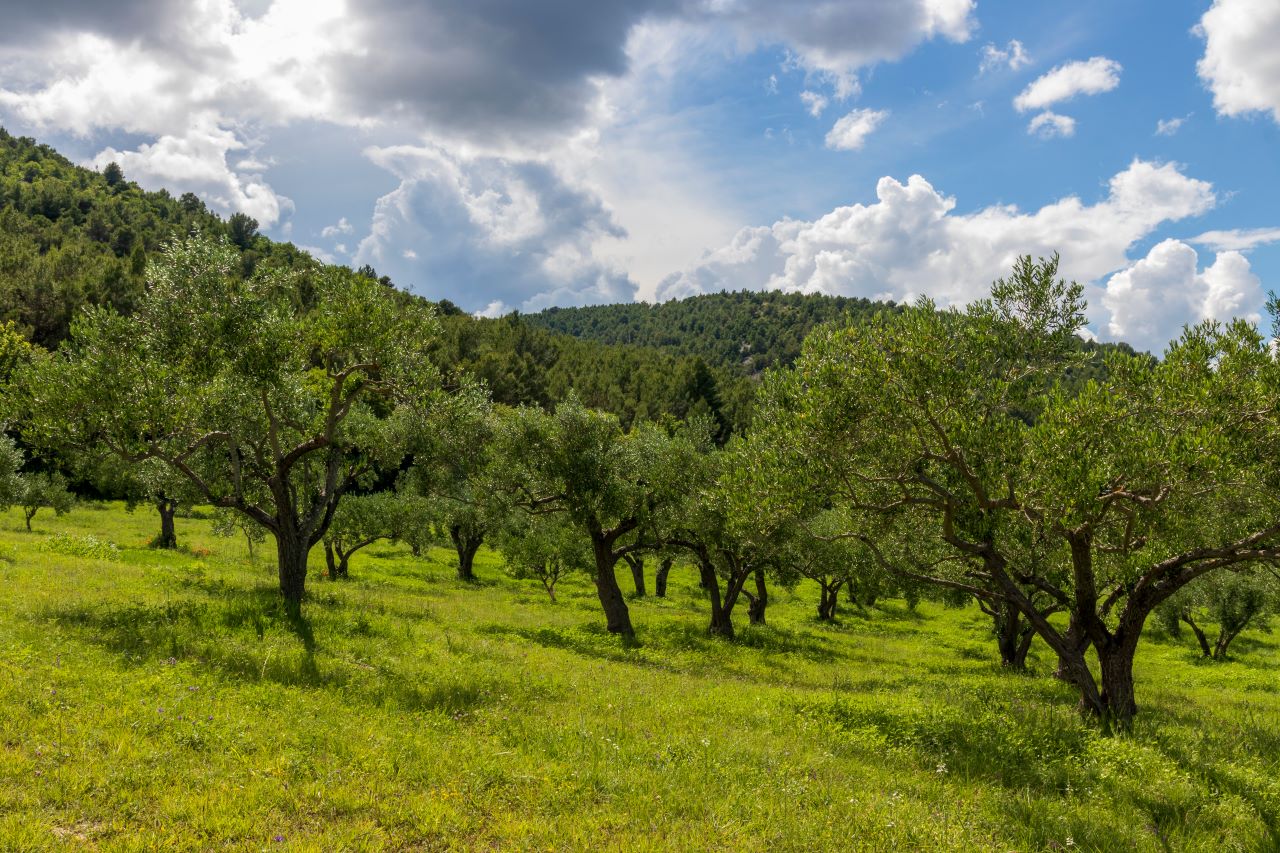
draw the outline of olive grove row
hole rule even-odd
[[[464,578],[482,541],[499,546],[516,572],[541,581],[550,595],[564,572],[583,571],[592,578],[609,631],[631,636],[631,615],[617,573],[623,563],[642,584],[644,559],[660,564],[659,587],[677,558],[695,565],[711,606],[710,631],[731,637],[735,606],[744,600],[753,622],[765,619],[769,585],[809,577],[820,587],[819,618],[833,618],[842,589],[857,602],[889,590],[976,603],[991,619],[1003,663],[1018,667],[1037,636],[1057,655],[1059,677],[1076,686],[1084,712],[1124,727],[1136,712],[1132,661],[1151,615],[1190,626],[1210,654],[1197,614],[1213,607],[1222,631],[1212,650],[1217,657],[1264,604],[1280,552],[1280,364],[1268,340],[1247,322],[1191,327],[1160,359],[1112,351],[1099,380],[1067,386],[1087,357],[1074,342],[1084,323],[1082,289],[1057,278],[1057,259],[1022,259],[985,299],[960,312],[927,302],[812,334],[794,367],[769,373],[760,387],[751,431],[720,446],[713,425],[702,421],[641,423],[630,430],[571,399],[553,410],[498,407],[466,376],[441,375],[432,358],[440,331],[428,304],[397,299],[379,282],[333,267],[308,280],[265,272],[243,280],[234,251],[198,236],[172,244],[149,268],[147,292],[131,316],[90,308],[73,322],[71,338],[53,355],[34,350],[11,359],[4,411],[26,444],[67,469],[109,471],[166,518],[160,544],[172,544],[174,506],[207,502],[274,540],[280,592],[293,607],[302,605],[312,547],[323,544],[332,577],[344,575],[352,553],[377,538],[397,538],[419,551],[438,530],[449,534]]]

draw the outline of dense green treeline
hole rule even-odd
[[[66,338],[72,318],[85,306],[108,306],[128,316],[143,292],[147,259],[169,241],[197,230],[211,237],[226,237],[240,254],[241,274],[247,277],[260,265],[316,276],[322,266],[291,244],[275,242],[256,233],[257,223],[241,214],[224,221],[195,196],[143,191],[112,166],[99,173],[77,166],[48,146],[0,130],[0,323],[12,321],[26,338],[50,350]],[[614,413],[626,424],[671,414],[678,418],[700,413],[713,417],[725,430],[745,424],[751,387],[744,380],[723,370],[710,370],[696,358],[633,346],[611,346],[558,334],[514,316],[493,321],[471,317],[445,301],[438,306],[447,332],[436,353],[441,370],[452,375],[471,373],[485,380],[500,403],[553,405],[574,389],[592,406]],[[360,272],[377,279],[377,272],[367,267]],[[405,305],[419,298],[402,292]]]
[[[720,292],[657,304],[637,303],[550,309],[523,317],[528,323],[588,341],[620,346],[652,348],[671,355],[699,358],[719,374],[720,383],[734,383],[737,377],[757,378],[767,368],[789,366],[798,359],[806,336],[822,326],[864,323],[880,312],[895,313],[903,308],[893,303],[818,294],[740,291]],[[1104,375],[1106,354],[1112,351],[1131,356],[1135,351],[1125,343],[1101,343],[1077,338],[1074,346],[1091,357],[1072,366],[1063,380],[1067,387],[1077,388]],[[734,385],[732,412],[735,424],[748,422],[751,386]]]
[[[747,374],[756,374],[771,366],[790,364],[798,357],[804,338],[817,326],[827,323],[865,318],[894,305],[858,298],[777,292],[723,291],[656,304],[636,303],[570,308],[551,308],[527,318],[532,323],[580,338],[614,344],[654,347],[682,355],[699,356],[712,365],[735,368]]]

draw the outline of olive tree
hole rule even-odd
[[[541,583],[552,602],[556,601],[555,589],[558,583],[570,573],[580,571],[590,574],[593,566],[593,554],[588,542],[565,518],[557,515],[532,516],[517,512],[498,531],[497,546],[505,561],[507,574],[518,580],[536,580]]]
[[[1280,598],[1280,584],[1272,569],[1244,573],[1219,573],[1181,590],[1162,607],[1160,613],[1171,633],[1180,634],[1180,625],[1185,624],[1190,628],[1204,657],[1220,661],[1226,659],[1231,642],[1252,625],[1265,625],[1268,616],[1273,613]],[[1209,620],[1218,626],[1217,634],[1212,644],[1203,624]]]
[[[331,524],[323,539],[327,567],[330,580],[349,578],[349,561],[356,552],[378,541],[400,538],[403,525],[404,504],[394,492],[378,492],[372,494],[347,496],[335,513]]]
[[[27,532],[32,531],[32,521],[40,509],[48,508],[59,516],[68,512],[74,507],[76,500],[74,495],[69,491],[65,477],[59,472],[40,471],[21,475],[15,503],[22,509]]]
[[[825,330],[811,336],[793,370],[773,376],[764,394],[752,458],[783,500],[839,506],[848,519],[845,534],[875,547],[882,531],[893,530],[892,542],[920,542],[938,558],[909,561],[885,548],[876,549],[877,559],[900,576],[965,592],[981,600],[1015,608],[1059,657],[1061,673],[1079,689],[1083,710],[1126,727],[1135,713],[1132,663],[1144,623],[1152,611],[1180,589],[1209,572],[1242,568],[1280,555],[1280,508],[1274,487],[1278,387],[1275,359],[1264,339],[1247,323],[1189,329],[1161,360],[1117,352],[1108,357],[1104,376],[1075,391],[1060,381],[1078,361],[1074,336],[1083,323],[1082,289],[1057,278],[1057,258],[1036,262],[1023,257],[1009,279],[994,283],[991,298],[959,310],[940,311],[928,300],[857,326]],[[1068,614],[1067,629],[1047,617],[1045,600]],[[1046,560],[1026,560],[1028,541],[1042,541]],[[1089,646],[1099,659],[1096,677],[1084,657]]]
[[[686,551],[698,568],[701,588],[706,592],[710,608],[709,634],[729,638],[736,636],[732,615],[739,600],[747,599],[751,624],[764,624],[768,597],[766,574],[776,569],[785,556],[788,532],[786,520],[761,512],[744,474],[750,450],[733,441],[726,449],[706,452],[691,457],[685,465],[692,475],[684,500],[664,514],[660,528],[664,544]]]
[[[154,459],[135,464],[131,464],[110,453],[100,454],[80,455],[73,460],[73,467],[77,474],[90,482],[101,492],[124,501],[128,511],[132,512],[142,505],[154,507],[160,519],[160,530],[150,543],[151,547],[162,549],[177,549],[178,543],[175,519],[181,507],[190,507],[199,501],[200,495],[185,477],[166,464]]]
[[[275,538],[280,592],[294,606],[303,599],[309,550],[323,538],[344,495],[367,478],[402,462],[407,424],[431,401],[438,374],[427,356],[439,329],[430,308],[342,268],[326,267],[299,274],[261,271],[242,279],[237,251],[227,244],[196,236],[171,243],[149,267],[146,291],[130,318],[102,308],[87,310],[74,320],[69,341],[50,359],[32,362],[22,383],[29,413],[25,433],[33,443],[55,449],[104,447],[132,464],[156,459],[187,480],[206,503],[236,511],[265,528]]]
[[[627,554],[653,548],[658,544],[653,529],[655,514],[685,498],[688,459],[694,452],[691,439],[672,436],[658,426],[643,424],[626,434],[615,416],[587,409],[573,395],[550,414],[531,408],[521,408],[498,422],[494,445],[498,457],[494,485],[508,495],[514,507],[532,515],[562,515],[590,545],[592,578],[611,633],[634,636],[630,612],[616,576],[616,565]]]

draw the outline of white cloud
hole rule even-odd
[[[768,226],[742,229],[727,245],[708,254],[701,262],[665,279],[658,290],[658,298],[665,299],[722,289],[774,289],[905,300],[925,292],[944,304],[964,304],[984,295],[993,279],[1006,274],[1019,254],[1046,256],[1060,251],[1064,276],[1091,283],[1129,265],[1128,248],[1163,224],[1204,213],[1216,204],[1211,184],[1185,176],[1176,165],[1136,161],[1110,180],[1107,197],[1091,205],[1071,196],[1026,213],[1012,206],[993,206],[965,214],[954,214],[956,203],[916,174],[904,184],[886,176],[877,183],[878,202],[840,207],[813,221],[785,219]]]
[[[640,84],[764,46],[783,50],[815,81],[846,97],[857,89],[861,68],[901,58],[928,40],[966,41],[976,26],[974,0],[799,0],[781,5],[768,0],[573,0],[541,5],[522,0],[364,0],[53,0],[41,3],[9,3],[0,33],[0,113],[7,123],[44,132],[68,132],[92,139],[109,134],[114,147],[102,153],[130,162],[130,175],[201,193],[218,210],[242,209],[285,234],[290,201],[271,190],[272,161],[255,156],[278,128],[305,123],[349,128],[383,145],[410,138],[444,150],[461,163],[493,157],[553,164],[589,197],[648,182],[635,199],[609,195],[635,238],[603,237],[610,259],[635,265],[650,284],[709,244],[726,239],[741,218],[728,209],[735,201],[713,175],[702,175],[691,145],[669,145],[658,152],[669,161],[623,179],[631,154],[667,105]],[[568,255],[552,248],[545,256],[563,271]],[[445,234],[431,233],[433,246],[449,242]]]
[[[489,303],[482,309],[474,313],[474,316],[481,318],[494,319],[498,318],[510,313],[510,309],[500,300],[494,300]]]
[[[327,226],[321,230],[321,236],[327,239],[331,239],[343,235],[353,234],[354,228],[346,217],[341,217],[336,225]]]
[[[1167,136],[1174,136],[1190,118],[1191,114],[1184,116],[1158,120],[1155,132],[1156,135]]]
[[[1074,135],[1076,123],[1074,118],[1058,114],[1051,111],[1045,111],[1032,118],[1028,125],[1028,133],[1046,139],[1058,137],[1070,137]]]
[[[816,118],[820,117],[830,102],[826,96],[816,92],[806,90],[801,93],[800,97],[810,115]]]
[[[1247,251],[1258,246],[1280,241],[1280,227],[1263,227],[1265,228],[1220,230],[1209,231],[1192,238],[1189,242],[1205,246],[1215,251]]]
[[[1269,113],[1280,124],[1280,53],[1276,50],[1280,41],[1280,5],[1272,0],[1216,0],[1195,29],[1205,40],[1205,52],[1197,67],[1198,75],[1212,93],[1216,110],[1222,115],[1237,116],[1255,112]]]
[[[980,53],[981,59],[978,73],[983,74],[1002,67],[1015,71],[1030,64],[1031,60],[1020,40],[1015,39],[1008,42],[1005,48],[1001,49],[991,43],[985,44]]]
[[[1141,350],[1161,353],[1168,342],[1177,337],[1183,325],[1205,319],[1229,320],[1239,316],[1258,323],[1265,300],[1260,281],[1252,272],[1248,261],[1238,252],[1219,253],[1213,264],[1202,272],[1198,271],[1198,256],[1193,248],[1178,240],[1165,240],[1153,247],[1146,257],[1110,277],[1101,300],[1111,316],[1106,327],[1111,337],[1124,340]]]
[[[852,151],[861,149],[865,143],[866,139],[890,115],[887,110],[862,109],[856,109],[839,119],[825,137],[826,147],[836,150]]]
[[[1058,66],[1032,82],[1014,101],[1015,108],[1020,112],[1045,109],[1056,103],[1082,95],[1091,95],[1111,91],[1119,85],[1122,66],[1113,60],[1098,56],[1084,61],[1077,61]]]
[[[686,3],[688,19],[736,29],[741,40],[751,44],[781,45],[790,50],[794,64],[830,80],[838,97],[847,98],[859,92],[858,70],[878,62],[899,59],[919,44],[938,37],[954,42],[967,42],[977,24],[973,16],[976,0],[859,0],[855,2],[833,2],[829,0],[791,0],[782,4],[773,0],[708,0]]]
[[[771,74],[766,80],[764,88],[767,93],[775,96],[779,90],[777,74]]]
[[[435,299],[446,295],[466,308],[495,299],[528,311],[553,305],[632,301],[636,287],[624,272],[596,255],[597,242],[624,235],[598,197],[568,183],[556,169],[545,163],[483,156],[463,157],[434,146],[393,146],[366,151],[372,161],[401,179],[398,188],[378,200],[370,232],[356,250],[356,262],[371,264],[397,281]]]
[[[94,157],[93,164],[99,170],[114,161],[121,166],[127,176],[150,189],[168,188],[177,191],[192,191],[198,193],[215,209],[223,213],[245,212],[266,228],[279,222],[283,214],[293,210],[292,201],[276,192],[257,175],[236,173],[227,164],[228,153],[246,147],[232,132],[219,127],[212,115],[198,115],[181,136],[163,135],[154,144],[143,144],[133,151],[121,151],[108,147]]]

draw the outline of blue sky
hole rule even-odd
[[[116,160],[144,186],[199,192],[216,210],[250,212],[268,232],[341,264],[369,263],[418,292],[488,314],[566,304],[671,298],[720,288],[772,288],[960,304],[980,296],[1017,254],[1061,252],[1063,273],[1088,285],[1091,333],[1158,351],[1186,322],[1239,315],[1262,319],[1265,293],[1280,281],[1280,108],[1280,5],[1273,0],[1029,3],[958,0],[633,0],[428,0],[124,0],[108,9],[91,0],[54,0],[6,8],[7,34],[0,34],[0,121],[12,131],[37,136],[91,167]]]

